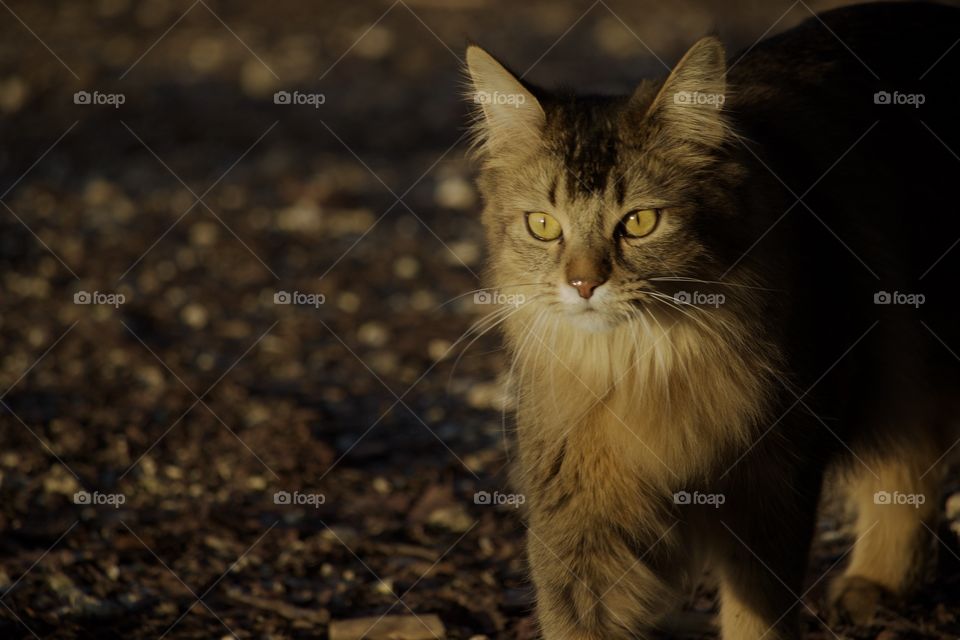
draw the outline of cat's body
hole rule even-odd
[[[920,582],[939,507],[938,489],[960,415],[960,327],[956,288],[960,254],[947,251],[960,237],[960,212],[952,196],[960,162],[945,145],[960,150],[958,50],[941,57],[960,36],[960,11],[932,5],[861,6],[822,15],[725,63],[723,49],[713,38],[698,42],[666,81],[643,83],[630,98],[555,96],[521,83],[479,48],[467,51],[474,91],[524,97],[508,106],[485,100],[478,125],[485,164],[480,180],[492,253],[491,283],[528,299],[502,323],[515,360],[510,376],[518,392],[516,480],[529,505],[529,555],[546,639],[642,637],[679,600],[679,592],[708,565],[720,579],[724,638],[794,638],[816,510],[825,476],[832,470],[848,484],[859,508],[858,539],[846,572],[830,589],[837,619],[864,620],[882,593],[906,594]],[[880,91],[923,95],[920,108],[874,100]],[[923,294],[926,300],[899,297],[893,304],[874,304],[877,293]],[[630,211],[653,222],[653,231],[626,223]]]

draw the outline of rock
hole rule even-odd
[[[945,508],[947,520],[955,520],[960,519],[960,492],[952,494],[947,498]]]
[[[434,293],[421,289],[414,292],[410,299],[410,304],[414,311],[425,311],[434,312],[438,304]]]
[[[207,323],[208,319],[208,315],[206,309],[198,303],[191,303],[182,309],[181,314],[181,319],[189,326],[196,329],[204,327]]]
[[[362,234],[368,231],[377,219],[369,209],[359,209],[343,209],[330,211],[324,220],[324,232],[333,237],[339,237],[352,234]]]
[[[400,615],[374,616],[331,622],[329,629],[329,640],[429,640],[445,638],[445,629],[439,617],[430,613],[429,615]]]
[[[472,208],[476,202],[476,196],[472,186],[469,181],[460,176],[452,176],[442,180],[437,184],[435,192],[435,199],[438,205],[446,208],[463,210]]]
[[[26,101],[28,94],[28,89],[26,83],[20,78],[15,76],[0,80],[0,111],[7,113],[12,113],[20,110]]]
[[[243,90],[247,95],[256,98],[264,98],[273,93],[279,82],[270,70],[262,63],[259,60],[251,59],[243,64],[240,75],[240,83]]]
[[[281,230],[293,232],[318,232],[322,227],[322,216],[320,208],[314,200],[307,198],[302,198],[289,207],[281,211],[278,216],[277,223]]]
[[[369,59],[378,59],[383,57],[392,49],[394,38],[392,31],[381,25],[377,24],[371,28],[367,29],[365,33],[361,32],[359,39],[355,40],[353,51],[361,57]]]
[[[502,386],[498,383],[494,382],[483,382],[472,385],[467,394],[467,402],[470,407],[477,409],[501,409],[504,405],[504,394]]]
[[[280,600],[263,598],[242,592],[238,589],[227,589],[227,597],[235,601],[254,608],[274,613],[290,620],[309,623],[308,627],[314,625],[321,626],[329,622],[329,612],[325,609],[316,610],[297,607]]]
[[[266,479],[260,476],[252,476],[246,479],[246,484],[248,488],[253,490],[262,491],[266,489],[267,485]]]
[[[207,221],[199,221],[190,226],[189,233],[190,243],[195,246],[202,247],[209,247],[215,245],[219,237],[219,226],[215,223]]]
[[[336,304],[339,309],[350,314],[354,313],[360,308],[361,302],[361,298],[352,292],[344,292],[338,296]]]
[[[420,263],[414,256],[401,256],[394,262],[393,269],[396,276],[403,279],[413,279],[420,273]]]
[[[198,72],[203,73],[210,73],[220,68],[225,58],[226,48],[225,42],[222,37],[202,37],[195,40],[191,45],[188,51],[188,59],[192,68]]]
[[[431,512],[427,518],[427,524],[444,528],[455,533],[463,533],[469,530],[475,522],[460,503],[447,506],[442,507]]]
[[[378,476],[373,479],[372,484],[373,489],[380,495],[387,495],[392,491],[392,487],[389,481],[385,478],[381,476]]]
[[[383,323],[373,321],[362,324],[358,330],[358,339],[364,344],[373,347],[381,347],[386,344],[389,338],[389,330]]]
[[[447,263],[454,266],[473,266],[479,263],[481,255],[481,250],[477,243],[470,241],[458,241],[448,244],[449,251],[446,252]]]
[[[430,340],[427,346],[428,356],[434,361],[439,361],[445,358],[448,354],[452,345],[450,341],[443,339],[436,338],[431,340]]]
[[[49,471],[42,479],[43,489],[46,493],[71,496],[81,488],[75,477],[68,471],[58,463],[50,467]]]

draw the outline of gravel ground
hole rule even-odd
[[[608,2],[582,3],[415,0],[375,2],[52,1],[0,3],[0,482],[0,638],[352,638],[363,634],[379,616],[408,628],[394,637],[507,638],[535,638],[517,508],[475,503],[476,491],[505,491],[502,396],[496,380],[505,363],[496,337],[483,337],[467,351],[451,347],[479,315],[472,297],[484,259],[459,96],[459,56],[468,37],[481,42],[541,82],[579,82],[588,89],[620,89],[676,60],[691,40],[714,29],[730,43],[746,46],[776,22],[775,32],[810,15],[802,4]],[[834,630],[857,638],[957,638],[960,565],[954,533],[945,525],[938,577],[907,609],[872,628]],[[832,502],[821,525],[803,617],[811,639],[835,637],[816,619],[824,572],[833,569],[851,543],[846,522]],[[708,588],[687,603],[691,618],[715,609]],[[274,103],[277,91],[291,95],[290,104]]]

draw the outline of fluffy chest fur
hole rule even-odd
[[[667,318],[626,323],[612,331],[584,334],[560,320],[552,321],[520,314],[507,323],[507,333],[515,355],[512,379],[516,392],[522,480],[541,484],[557,477],[569,477],[570,488],[595,496],[611,492],[619,477],[667,492],[708,472],[726,453],[747,442],[765,408],[768,382],[762,372],[768,369],[757,354],[745,347],[741,337],[724,329]]]

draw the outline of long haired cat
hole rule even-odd
[[[807,561],[824,476],[841,480],[857,506],[857,536],[845,570],[828,589],[832,624],[865,622],[884,598],[908,595],[922,580],[934,547],[940,485],[955,441],[960,394],[960,317],[958,309],[960,214],[958,210],[960,74],[960,11],[934,4],[861,5],[825,13],[728,60],[721,42],[711,36],[696,42],[665,79],[642,82],[627,96],[549,92],[531,84],[475,45],[466,50],[481,168],[479,180],[490,253],[489,284],[523,302],[503,314],[503,328],[513,361],[510,378],[517,391],[517,481],[528,503],[528,552],[542,633],[547,640],[645,637],[706,566],[719,579],[723,638],[796,638],[805,593]]]

